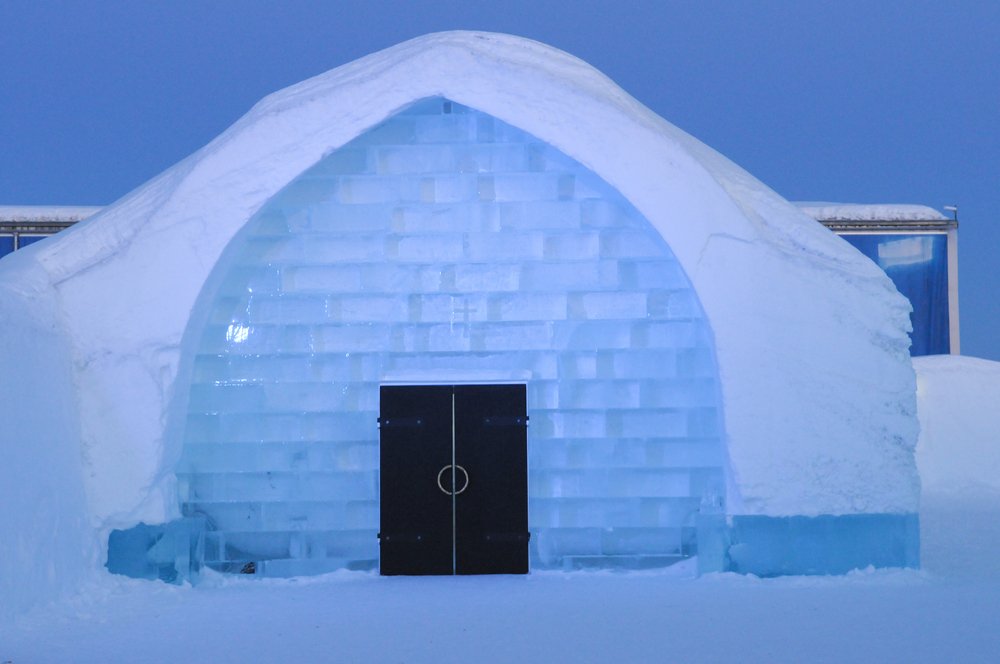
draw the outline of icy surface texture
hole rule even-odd
[[[895,567],[919,568],[919,516],[915,514],[870,514],[773,517],[750,515],[732,517],[731,542],[728,552],[730,570],[765,577],[787,575],[819,575],[842,574],[855,569]]]
[[[184,518],[162,525],[147,525],[143,523],[126,530],[114,530],[109,534],[107,567],[110,572],[136,578],[157,579],[176,584],[197,582],[204,557],[205,518]]]
[[[248,561],[262,561],[261,573],[279,575],[376,566],[378,555],[378,386],[384,382],[525,381],[529,390],[529,519],[534,567],[662,565],[695,552],[696,516],[702,503],[721,509],[725,493],[721,447],[719,390],[709,327],[684,272],[657,232],[605,182],[552,147],[486,114],[437,98],[417,103],[323,159],[270,201],[235,240],[219,269],[224,271],[195,360],[179,485],[183,514],[207,516],[206,564],[234,572]]]

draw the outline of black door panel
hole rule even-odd
[[[381,388],[380,445],[381,556],[380,571],[385,575],[408,574],[453,574],[453,542],[452,497],[439,489],[436,480],[440,469],[452,463],[452,391],[450,387],[431,386],[416,392],[408,388],[389,386]]]
[[[528,569],[526,390],[525,385],[465,385],[457,386],[394,386],[381,388],[381,574],[453,574],[526,573]]]
[[[527,479],[525,387],[521,385],[471,385],[455,387],[456,461],[469,472],[468,489],[456,499],[456,572],[460,574],[527,573]]]

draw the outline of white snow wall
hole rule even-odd
[[[198,295],[227,243],[286,184],[330,153],[418,99],[441,96],[482,111],[543,140],[584,165],[620,192],[661,234],[692,281],[715,333],[728,447],[734,482],[726,499],[731,512],[780,516],[790,514],[915,513],[920,486],[912,454],[916,440],[915,381],[907,350],[908,305],[876,266],[732,163],[652,113],[594,69],[572,56],[528,40],[503,35],[457,32],[425,36],[362,59],[272,95],[206,147],[89,220],[36,247],[47,288],[58,291],[54,305],[70,350],[71,374],[77,397],[87,505],[94,523],[103,529],[169,520],[178,514],[172,476],[182,440],[166,423],[180,365],[180,343]],[[21,263],[0,263],[0,280],[23,280]],[[33,326],[10,319],[9,335],[32,334]],[[21,389],[22,377],[6,375],[4,389]],[[23,359],[40,363],[42,347]]]
[[[3,261],[18,261],[25,268],[18,283],[0,282],[0,419],[0,449],[3,461],[0,465],[0,620],[71,591],[88,575],[98,557],[97,537],[90,525],[84,494],[78,421],[68,340],[50,296],[52,292],[31,292],[32,250],[25,249]]]

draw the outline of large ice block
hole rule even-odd
[[[163,525],[148,525],[141,523],[127,530],[114,530],[109,534],[107,567],[110,572],[136,578],[159,579],[169,583],[197,582],[205,556],[205,519],[200,517],[179,519]]]
[[[834,515],[775,517],[749,515],[733,517],[728,550],[728,570],[761,576],[843,574],[851,570],[871,567],[919,567],[919,519],[917,514],[853,514],[849,515]]]

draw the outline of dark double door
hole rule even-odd
[[[384,575],[512,574],[528,572],[526,389],[524,385],[382,386],[380,392],[380,572]]]

